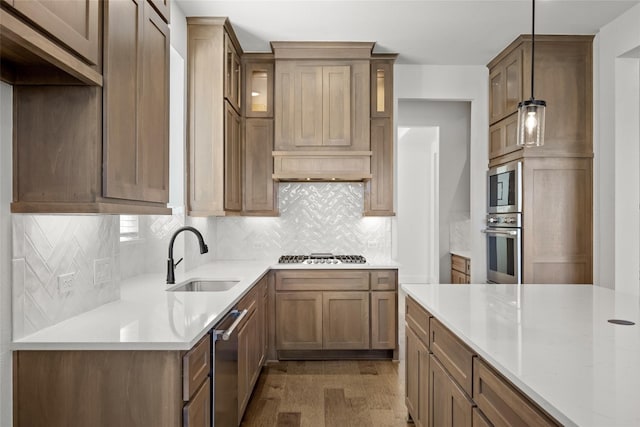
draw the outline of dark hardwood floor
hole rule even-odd
[[[273,363],[265,366],[256,386],[241,425],[245,427],[261,426],[266,427],[276,426],[281,427],[390,427],[414,425],[406,422],[407,412],[404,402],[404,363],[389,361],[289,361]]]

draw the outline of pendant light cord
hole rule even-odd
[[[531,99],[535,99],[534,96],[534,63],[535,41],[535,0],[532,0],[532,40],[531,63]]]

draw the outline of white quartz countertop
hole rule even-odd
[[[574,285],[429,285],[414,284],[401,286],[403,290],[443,323],[478,354],[565,426],[640,426],[639,392],[640,388],[640,298],[596,286]],[[621,319],[636,322],[632,327],[608,323],[607,319]]]
[[[166,273],[142,275],[122,281],[120,299],[79,315],[20,339],[12,341],[12,350],[188,350],[215,325],[219,322],[261,277],[271,269],[360,269],[397,268],[397,264],[390,262],[371,264],[307,265],[281,264],[271,261],[215,261],[181,275],[176,272],[176,285],[191,279],[238,280],[238,284],[224,292],[167,292],[166,289],[174,286],[165,284]]]

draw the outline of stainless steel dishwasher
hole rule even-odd
[[[232,310],[215,327],[213,334],[215,348],[213,353],[214,361],[213,407],[211,412],[214,416],[213,421],[213,427],[235,427],[239,426],[238,413],[238,342],[237,327],[247,314],[248,310]]]

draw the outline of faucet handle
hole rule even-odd
[[[180,262],[183,261],[183,258],[180,258],[173,266],[174,268],[177,267]]]

